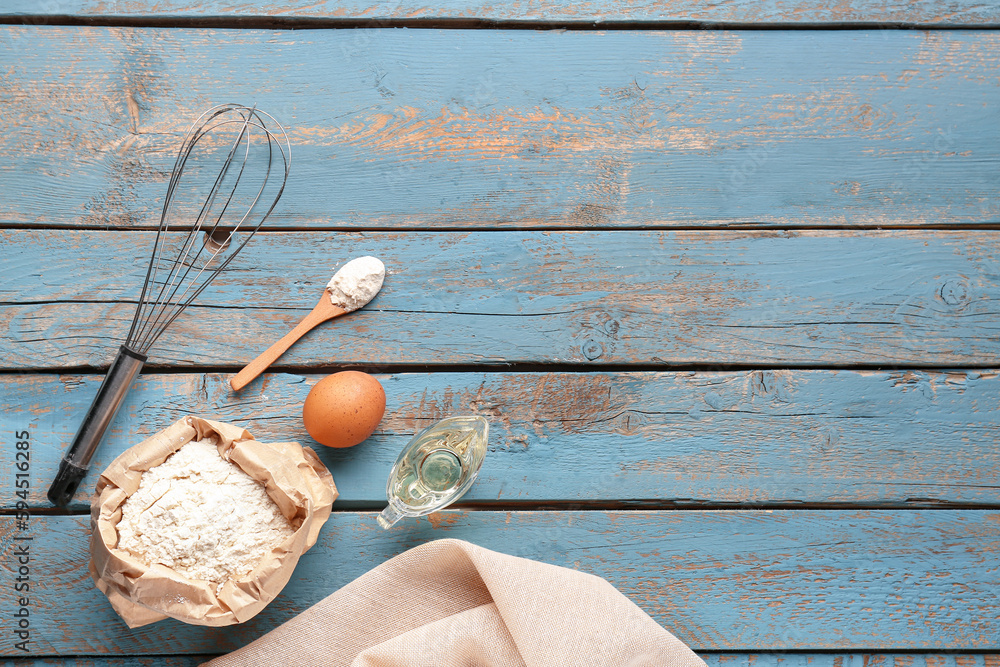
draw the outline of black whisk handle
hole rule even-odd
[[[50,501],[57,506],[64,506],[69,503],[87,472],[91,458],[101,442],[106,431],[120,408],[129,389],[140,372],[147,357],[123,345],[112,363],[104,380],[79,429],[68,452],[60,463],[58,473],[47,494]]]
[[[47,493],[49,500],[57,506],[63,507],[69,504],[87,472],[87,468],[80,468],[63,459],[59,465],[58,472]]]

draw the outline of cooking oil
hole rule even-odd
[[[478,415],[447,418],[418,433],[397,458],[388,480],[386,492],[389,505],[377,518],[382,528],[388,528],[404,517],[418,517],[446,507],[464,495],[476,478],[486,453],[488,441],[488,421]]]

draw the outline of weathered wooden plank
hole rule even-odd
[[[892,232],[617,232],[378,233],[351,235],[310,232],[260,234],[201,298],[202,305],[181,316],[151,352],[152,366],[239,368],[292,328],[314,306],[336,266],[359,254],[381,256],[389,270],[384,289],[367,308],[312,331],[279,360],[286,367],[328,367],[341,364],[578,364],[596,369],[611,364],[669,367],[680,364],[994,366],[1000,364],[998,240],[997,232],[896,231]],[[152,232],[7,231],[0,231],[5,258],[0,267],[0,366],[11,370],[105,366],[129,329],[135,306],[121,301],[137,299],[146,273]]]
[[[199,112],[220,101],[249,100],[278,117],[292,133],[294,164],[286,195],[269,224],[278,226],[368,229],[690,226],[733,225],[798,226],[996,223],[1000,127],[991,111],[1000,105],[1000,33],[985,31],[908,32],[904,31],[620,31],[334,30],[258,31],[2,26],[0,30],[0,106],[5,116],[0,141],[0,223],[8,225],[153,225],[182,132]]]
[[[811,654],[807,653],[747,654],[720,653],[702,653],[701,656],[710,667],[995,667],[1000,664],[1000,654],[916,653],[899,654],[865,653],[840,654],[836,653]]]
[[[35,516],[31,521],[33,568],[32,649],[39,654],[171,654],[221,652],[243,644],[397,553],[428,540],[446,537],[465,539],[489,548],[583,570],[606,578],[695,650],[756,651],[781,650],[930,650],[944,646],[953,651],[997,651],[1000,625],[996,612],[1000,587],[1000,513],[993,511],[817,511],[552,512],[450,512],[382,531],[372,513],[335,513],[279,598],[256,618],[241,626],[220,629],[192,627],[169,620],[131,632],[119,621],[86,576],[88,516]],[[1,520],[4,547],[9,547],[15,525],[9,516]],[[11,656],[13,647],[3,643],[0,652]]]
[[[890,25],[979,26],[1000,24],[1000,12],[995,5],[964,0],[910,2],[861,0],[838,4],[808,0],[753,2],[746,0],[722,3],[706,3],[693,0],[673,0],[667,3],[652,0],[574,1],[539,0],[528,3],[488,3],[469,0],[438,0],[432,3],[397,0],[382,2],[360,0],[308,2],[254,3],[221,0],[192,4],[171,0],[116,2],[111,4],[89,0],[34,2],[27,0],[7,0],[0,16],[19,17],[34,23],[65,17],[94,19],[149,18],[189,19],[196,18],[285,18],[371,21],[376,27],[381,22],[408,20],[479,19],[494,21],[619,22],[694,22],[735,24],[799,25],[872,23]]]
[[[760,371],[732,373],[450,373],[378,375],[387,391],[387,415],[367,443],[349,450],[331,450],[312,441],[301,424],[301,403],[319,376],[269,375],[235,397],[224,374],[153,375],[141,377],[93,463],[92,472],[73,507],[85,510],[96,477],[121,451],[189,413],[243,425],[263,441],[297,440],[314,448],[332,471],[340,492],[337,506],[374,508],[384,503],[386,479],[396,456],[416,431],[448,415],[483,413],[491,420],[491,449],[480,475],[464,502],[511,508],[556,501],[586,502],[810,504],[853,503],[896,506],[909,502],[1000,504],[1000,454],[995,446],[1000,434],[995,418],[1000,401],[1000,377],[995,373]],[[31,449],[30,506],[50,508],[45,493],[57,466],[100,383],[98,376],[0,375],[0,433],[7,444],[0,448],[0,470],[15,469],[14,433],[27,431]],[[0,507],[12,509],[17,499],[10,489],[0,500]]]

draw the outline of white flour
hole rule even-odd
[[[333,304],[343,308],[349,312],[359,309],[371,301],[381,288],[385,277],[385,265],[378,259],[371,256],[366,256],[353,259],[338,270],[328,284]]]
[[[237,579],[249,573],[270,550],[293,534],[293,529],[260,483],[220,456],[214,439],[190,441],[163,462],[143,473],[138,490],[122,505],[123,515],[117,527],[119,535],[118,548],[126,550],[148,566],[160,562],[187,578],[207,580],[217,584],[219,589],[228,578]]]

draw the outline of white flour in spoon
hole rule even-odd
[[[350,312],[359,309],[371,301],[380,290],[383,284],[385,276],[385,266],[379,259],[371,256],[354,258],[338,270],[327,285],[332,303]]]
[[[219,455],[214,438],[188,442],[163,462],[143,473],[138,489],[122,505],[122,517],[117,527],[119,535],[118,548],[126,550],[146,565],[160,563],[189,578],[207,580],[217,584],[218,590],[227,579],[238,579],[248,574],[270,550],[292,535],[294,530],[260,483]]]

